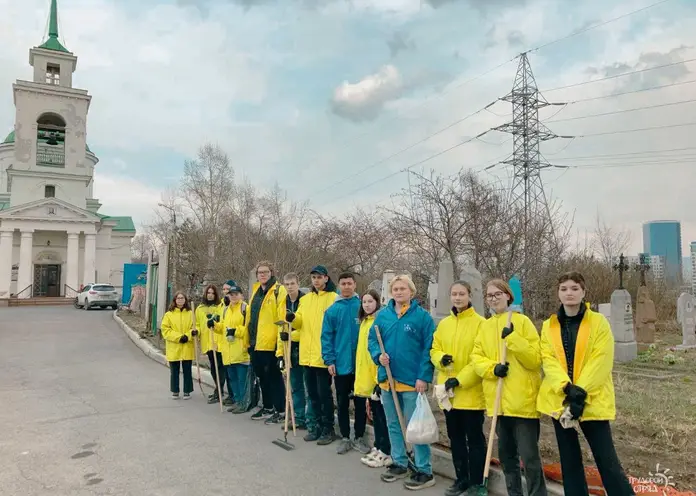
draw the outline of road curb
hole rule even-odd
[[[164,354],[147,340],[133,330],[117,315],[117,311],[113,311],[113,318],[133,343],[148,357],[164,366],[168,367],[169,365]],[[441,449],[433,447],[431,460],[433,472],[437,475],[452,479],[456,477],[453,466],[451,454]],[[488,487],[491,494],[507,495],[505,480],[501,469],[491,466],[489,477]],[[547,480],[547,486],[548,494],[554,496],[565,496],[561,485]],[[211,388],[215,388],[214,382],[210,373],[207,369],[201,368],[201,381]],[[375,441],[372,426],[366,425],[366,433],[371,441]],[[523,476],[523,486],[527,487]],[[194,381],[196,380],[194,370]]]

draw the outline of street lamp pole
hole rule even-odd
[[[172,229],[169,235],[169,245],[172,256],[171,258],[172,266],[171,270],[173,290],[176,290],[177,286],[177,253],[178,255],[176,244],[177,239],[176,232],[177,228],[176,219],[176,211],[174,207],[159,203],[159,206],[169,211],[171,216]]]

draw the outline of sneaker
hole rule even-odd
[[[408,474],[408,469],[397,465],[391,465],[387,470],[387,471],[380,476],[381,480],[384,482],[390,483],[400,479],[406,478]]]
[[[172,399],[174,400],[178,400],[180,398],[179,393],[172,393]]]
[[[219,401],[219,397],[216,391],[214,393],[208,396],[207,403],[209,404],[213,404],[218,402]]]
[[[262,408],[256,411],[251,417],[252,420],[263,420],[268,418],[272,416],[274,412],[270,409],[266,409]]]
[[[361,463],[362,463],[369,466],[368,463],[374,459],[378,452],[377,448],[373,447],[370,451],[369,453],[362,457],[361,458]]]
[[[359,452],[363,454],[369,454],[371,451],[371,449],[364,438],[363,439],[362,437],[357,439],[352,442],[352,448]]]
[[[183,395],[183,399],[185,400],[189,400],[191,398],[190,393],[184,393]]]
[[[468,489],[468,484],[466,484],[461,481],[455,481],[451,486],[446,489],[444,495],[447,496],[460,496],[466,494]]]
[[[337,439],[336,433],[332,430],[321,435],[317,441],[317,444],[322,446],[331,444],[332,443]]]
[[[375,455],[364,463],[368,466],[372,468],[376,468],[389,467],[391,464],[391,457],[378,450]],[[387,465],[387,461],[389,461],[389,465]]]
[[[404,488],[411,490],[420,490],[432,486],[436,483],[433,474],[427,474],[416,472],[409,479],[404,482]]]
[[[312,442],[317,441],[320,437],[319,432],[315,430],[313,431],[309,431],[308,434],[303,437],[304,441],[308,442]]]
[[[284,423],[285,418],[285,414],[283,413],[273,412],[273,413],[270,417],[265,420],[264,424],[267,425],[275,424]]]
[[[343,438],[340,442],[337,447],[337,454],[341,455],[351,451],[352,447],[351,439],[347,438]]]
[[[228,411],[234,414],[242,414],[247,413],[248,409],[240,405],[238,405],[228,409]]]
[[[223,406],[232,406],[236,403],[235,402],[232,397],[228,396],[223,401]]]

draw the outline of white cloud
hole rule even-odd
[[[161,200],[162,190],[125,176],[97,173],[95,177],[94,190],[94,196],[98,198],[102,204],[100,212],[106,215],[119,216],[132,216],[138,230],[143,223],[150,221],[157,205]]]
[[[356,121],[370,120],[375,118],[384,105],[389,101],[399,97],[404,87],[403,80],[397,68],[392,65],[386,65],[381,67],[377,73],[369,75],[356,83],[350,83],[345,81],[335,89],[331,104],[334,112],[343,117]]]

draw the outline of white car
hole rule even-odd
[[[119,294],[116,290],[113,285],[104,283],[95,283],[91,284],[87,284],[78,295],[76,299],[75,306],[87,310],[94,307],[99,307],[103,308],[110,307],[116,310],[118,307]]]

